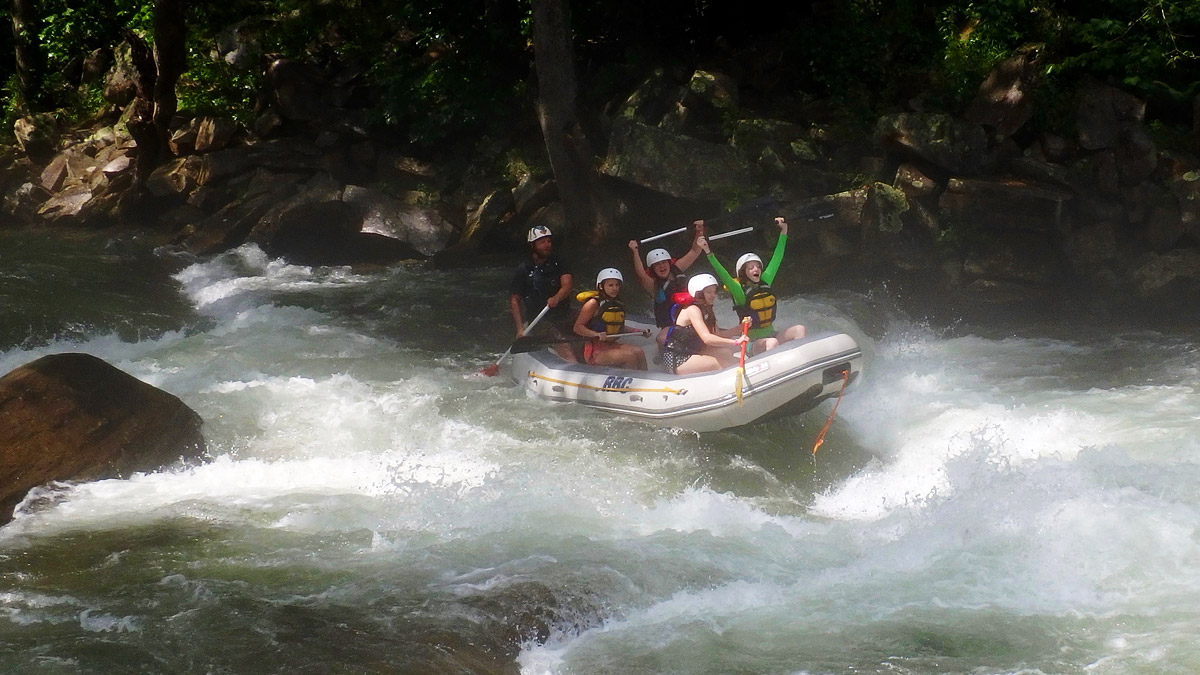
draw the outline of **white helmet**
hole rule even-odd
[[[538,239],[551,236],[553,235],[548,227],[539,225],[540,226],[535,226],[529,229],[527,236],[527,242],[531,243]]]
[[[746,253],[739,258],[736,263],[735,270],[736,274],[740,275],[744,266],[751,261],[757,262],[761,265],[763,264],[761,258],[757,255],[753,253]]]
[[[623,283],[623,277],[620,271],[614,268],[603,268],[598,274],[596,280],[596,285],[598,286],[608,279],[615,279]]]
[[[661,248],[657,248],[648,252],[646,256],[646,266],[650,267],[659,262],[672,260],[669,252]]]
[[[696,297],[700,292],[709,287],[718,285],[717,279],[711,274],[702,273],[694,276],[689,279],[687,286],[688,292],[691,296]]]

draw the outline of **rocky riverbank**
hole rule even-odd
[[[142,189],[135,185],[131,158],[138,152],[121,116],[130,98],[121,88],[120,58],[109,75],[108,113],[78,129],[61,129],[47,116],[22,119],[16,127],[19,148],[4,154],[0,176],[5,222],[64,227],[139,228],[202,256],[253,241],[270,254],[302,264],[384,264],[426,258],[444,266],[491,260],[489,253],[518,250],[525,229],[539,223],[580,242],[616,248],[630,236],[669,229],[751,198],[771,195],[780,215],[793,217],[801,287],[816,287],[836,276],[920,278],[928,287],[991,303],[1042,301],[1065,291],[1113,299],[1120,307],[1158,306],[1200,291],[1200,167],[1196,131],[1167,148],[1146,124],[1146,103],[1108,84],[1084,80],[1075,93],[1075,135],[1030,134],[1024,130],[1038,108],[1031,94],[1028,58],[1020,55],[997,67],[963,117],[913,108],[881,116],[869,130],[849,124],[821,102],[798,103],[785,117],[761,115],[740,100],[738,82],[723,73],[697,71],[684,78],[659,72],[593,119],[603,210],[615,216],[604,232],[576,232],[565,222],[552,179],[539,167],[536,126],[478,145],[471,155],[422,156],[368,124],[357,74],[278,59],[268,71],[270,105],[248,126],[224,118],[177,115],[169,145],[175,157],[156,169]]]

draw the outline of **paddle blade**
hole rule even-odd
[[[490,377],[498,375],[500,367],[499,362],[488,366],[478,372],[481,374]]]
[[[743,400],[743,380],[744,370],[740,365],[736,370],[736,375],[737,379],[735,385],[735,394],[738,404],[741,405]]]

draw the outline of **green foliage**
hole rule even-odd
[[[517,101],[527,94],[525,80],[529,65],[521,34],[522,24],[517,14],[504,23],[481,22],[479,14],[483,7],[472,3],[450,3],[440,6],[414,2],[406,4],[389,18],[400,28],[387,43],[387,48],[374,63],[370,74],[378,89],[378,106],[375,112],[379,121],[407,129],[410,139],[419,143],[435,143],[455,134],[469,135],[498,128],[506,123]]]
[[[194,37],[188,41],[187,56],[188,69],[180,78],[176,87],[179,109],[196,114],[225,115],[247,126],[251,123],[258,90],[261,86],[261,71],[235,68],[219,58],[213,58],[209,43]]]
[[[1098,0],[1084,11],[1064,19],[1062,46],[1065,57],[1049,70],[1052,74],[1070,77],[1086,73],[1102,79],[1110,79],[1145,97],[1165,99],[1181,102],[1191,99],[1197,92],[1196,68],[1200,46],[1200,4],[1192,0]]]
[[[1043,70],[1035,122],[1042,129],[1061,129],[1071,114],[1070,94],[1080,77],[1088,75],[1116,83],[1153,103],[1174,105],[1180,118],[1191,115],[1190,101],[1200,90],[1200,3],[1195,0],[929,0],[844,0],[828,3],[791,3],[768,21],[736,4],[670,0],[654,2],[572,2],[581,100],[592,105],[615,99],[655,66],[682,75],[697,67],[722,69],[723,59],[736,56],[753,76],[738,77],[747,90],[762,86],[764,99],[785,114],[791,102],[832,98],[839,118],[848,125],[906,105],[917,97],[928,107],[958,113],[970,102],[986,74],[999,62],[1031,44],[1042,44],[1038,62]],[[261,88],[264,60],[240,70],[215,57],[216,35],[233,24],[246,24],[265,54],[302,60],[334,73],[347,63],[360,67],[364,104],[376,122],[402,131],[415,142],[428,144],[510,128],[514,111],[528,115],[533,93],[530,3],[481,0],[227,0],[187,4],[188,70],[179,82],[180,107],[199,113],[227,114],[247,122]],[[128,28],[150,39],[153,5],[149,0],[38,0],[38,42],[47,65],[40,98],[54,105],[97,106],[95,89],[79,90],[79,65],[91,50],[114,47]],[[12,115],[12,61],[0,61],[0,81],[6,82],[6,115]]]
[[[38,38],[51,72],[69,70],[73,64],[94,49],[111,46],[119,41],[123,28],[147,29],[152,16],[152,7],[141,0],[39,0],[38,8],[41,15],[42,26]]]

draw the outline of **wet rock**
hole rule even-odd
[[[963,269],[967,274],[996,281],[1015,282],[1043,286],[1051,283],[1064,270],[1057,248],[1047,235],[1031,232],[1008,232],[1001,236],[993,233],[985,234],[977,238],[964,260]]]
[[[893,185],[898,188],[911,200],[934,196],[940,188],[937,182],[920,169],[912,164],[902,164],[897,170]]]
[[[270,255],[284,258],[293,263],[305,265],[322,265],[387,264],[407,259],[421,259],[423,255],[406,242],[379,234],[362,232],[362,207],[339,200],[307,201],[305,195],[300,195],[298,199],[275,214],[269,214],[253,230],[249,238],[257,243]]]
[[[912,158],[932,163],[953,173],[967,175],[977,173],[982,166],[987,151],[987,138],[982,126],[962,121],[945,114],[921,113],[901,113],[880,117],[875,128],[875,139],[880,148],[904,157]]]
[[[1136,97],[1113,87],[1095,80],[1087,80],[1080,90],[1076,119],[1078,141],[1081,147],[1087,150],[1114,149],[1123,130],[1140,124],[1145,117],[1146,103]]]
[[[168,144],[173,154],[178,155],[190,154],[196,150],[195,146],[198,135],[199,119],[194,119],[189,121],[172,133],[168,141]]]
[[[67,153],[63,152],[56,155],[46,166],[41,173],[40,180],[42,187],[49,191],[53,192],[59,190],[62,186],[67,177]]]
[[[38,215],[48,221],[52,222],[78,215],[83,207],[93,196],[92,190],[87,185],[74,185],[54,194],[42,204],[38,210]]]
[[[724,121],[739,107],[739,97],[737,84],[732,77],[720,72],[696,70],[683,90],[683,97],[668,113],[659,125],[662,129],[722,144],[726,139]]]
[[[36,161],[43,161],[51,156],[54,151],[58,136],[56,119],[49,113],[40,113],[19,118],[14,123],[13,132],[19,147],[25,155]]]
[[[952,179],[938,201],[946,222],[960,224],[991,230],[1034,230],[1044,232],[1056,231],[1063,225],[1063,205],[1074,198],[1071,193],[1053,186],[1016,179]]]
[[[283,185],[278,193],[266,192],[233,200],[208,217],[195,223],[182,242],[192,252],[202,255],[217,253],[241,245],[261,219],[282,200],[293,195],[296,189],[291,185]]]
[[[777,167],[778,172],[784,170],[787,165],[797,162],[816,162],[820,160],[818,152],[805,136],[806,131],[802,126],[781,121],[765,119],[748,119],[738,121],[734,127],[729,143],[745,157],[765,167]]]
[[[84,60],[82,66],[81,83],[88,84],[98,81],[106,72],[109,68],[111,60],[111,56],[108,50],[104,48],[97,48],[90,53]]]
[[[1178,249],[1162,254],[1150,254],[1139,261],[1130,274],[1130,278],[1138,292],[1144,297],[1159,298],[1194,298],[1196,293],[1200,288],[1200,250],[1192,249]]]
[[[53,481],[82,481],[127,476],[135,472],[152,471],[184,458],[199,458],[205,450],[200,417],[176,397],[151,386],[88,354],[67,353],[46,356],[16,369],[0,379],[0,523],[10,521],[13,508],[31,488]]]
[[[105,100],[115,105],[124,107],[133,101],[136,96],[138,75],[132,61],[131,49],[128,42],[122,42],[114,52],[114,63],[105,77],[105,82],[102,95]]]
[[[170,195],[185,195],[197,186],[197,173],[201,166],[200,161],[194,157],[180,157],[167,162],[155,169],[146,180],[145,187],[153,195],[159,197]]]
[[[1075,273],[1085,278],[1095,278],[1099,272],[1118,259],[1120,252],[1117,233],[1119,228],[1112,221],[1100,221],[1088,224],[1072,232],[1066,243],[1065,251]]]
[[[238,128],[236,122],[230,118],[222,116],[205,116],[200,119],[194,145],[196,152],[205,153],[222,149],[227,146],[234,136]]]
[[[903,222],[900,216],[910,209],[905,192],[884,183],[876,182],[870,189],[863,218],[864,224],[872,227],[880,232],[891,233],[900,232],[903,228]]]
[[[437,256],[436,261],[440,265],[451,258],[466,253],[474,253],[479,251],[484,243],[498,228],[501,222],[512,215],[516,209],[512,191],[502,189],[489,194],[477,208],[471,210],[467,217],[466,226],[458,241],[443,255]]]
[[[964,116],[967,121],[989,127],[994,131],[996,139],[1007,139],[1029,120],[1034,111],[1033,86],[1039,71],[1036,65],[1037,50],[1026,50],[1002,62],[989,73]]]
[[[362,232],[373,233],[406,242],[425,255],[431,255],[445,247],[453,233],[453,228],[437,211],[433,206],[416,203],[407,203],[376,190],[356,185],[348,185],[343,192],[342,200],[359,207],[362,212]]]
[[[315,68],[302,62],[289,59],[278,59],[269,65],[264,82],[269,93],[273,98],[278,112],[284,119],[299,121],[325,121],[333,118],[337,110],[330,100],[333,93],[331,83]]]
[[[669,114],[673,112],[684,95],[684,88],[678,79],[670,75],[664,69],[660,68],[645,80],[619,105],[613,117],[617,119],[629,120],[650,126],[658,126]]]
[[[620,122],[615,126],[601,171],[607,175],[675,197],[699,199],[723,199],[730,195],[752,193],[757,187],[758,172],[754,166],[746,162],[735,149],[728,145],[708,142],[629,122]]]

